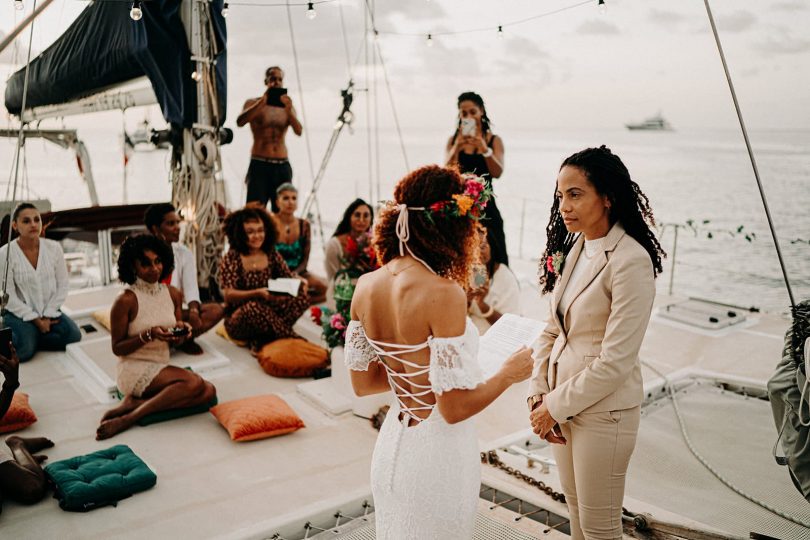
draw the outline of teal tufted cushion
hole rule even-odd
[[[127,445],[117,445],[110,448],[52,463],[45,467],[45,471],[55,487],[55,498],[59,499],[60,506],[63,510],[84,512],[103,506],[112,504],[135,493],[148,489],[156,484],[156,475]]]

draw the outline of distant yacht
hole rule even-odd
[[[632,130],[670,131],[673,131],[672,126],[660,114],[647,118],[643,122],[634,124],[626,124],[627,129]]]

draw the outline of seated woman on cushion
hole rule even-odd
[[[230,338],[249,342],[254,350],[271,341],[282,338],[297,337],[292,326],[309,306],[307,286],[300,286],[296,296],[268,291],[268,280],[295,277],[275,247],[277,234],[275,227],[267,212],[262,209],[244,208],[227,215],[224,225],[231,249],[223,256],[219,270],[220,287],[226,303],[225,328]]]
[[[0,513],[2,509],[2,501],[7,497],[19,503],[29,505],[40,501],[46,495],[46,479],[41,464],[48,456],[34,454],[55,445],[45,437],[25,438],[10,435],[5,441],[6,448],[0,445]],[[15,390],[19,387],[19,359],[12,344],[10,358],[0,355],[0,372],[4,377],[0,393],[0,421],[9,410]]]
[[[271,214],[278,233],[276,244],[276,249],[284,259],[287,265],[294,274],[302,277],[307,281],[310,303],[317,304],[324,301],[327,285],[322,278],[308,271],[307,267],[311,248],[311,228],[308,220],[294,217],[297,209],[297,188],[290,183],[284,183],[277,188],[276,203],[279,211]]]
[[[120,405],[108,411],[101,420],[96,436],[98,440],[106,439],[129,428],[146,415],[165,410],[191,407],[209,403],[217,395],[214,386],[193,372],[169,364],[169,345],[181,345],[191,334],[191,326],[182,320],[182,292],[161,282],[172,272],[174,261],[171,247],[153,235],[144,234],[128,237],[121,246],[118,262],[118,278],[129,286],[116,298],[111,309],[111,333],[113,353],[119,357],[117,385],[124,398]]]
[[[11,227],[20,236],[0,249],[0,277],[6,272],[6,262],[8,258],[8,283],[7,290],[9,297],[3,321],[5,325],[12,328],[12,339],[20,360],[24,362],[32,358],[38,349],[55,350],[64,350],[66,345],[81,340],[81,333],[74,321],[60,311],[68,293],[68,273],[63,251],[58,242],[40,237],[42,230],[42,222],[40,214],[36,207],[29,203],[21,203],[14,210],[11,220]]]
[[[371,244],[371,228],[373,224],[373,212],[371,206],[363,200],[358,198],[348,206],[332,237],[325,246],[325,268],[328,280],[327,301],[330,307],[334,307],[334,290],[336,275],[341,271],[350,271],[352,279],[375,269],[379,266]]]
[[[520,287],[517,278],[508,266],[497,262],[492,256],[491,244],[495,239],[487,228],[479,224],[478,230],[481,262],[485,270],[482,283],[471,283],[472,288],[468,292],[469,315],[481,335],[505,313],[520,314]]]

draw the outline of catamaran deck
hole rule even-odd
[[[21,367],[21,391],[28,393],[39,421],[19,435],[50,437],[57,445],[46,454],[54,461],[120,444],[129,445],[158,474],[157,486],[112,506],[82,514],[63,512],[51,498],[29,508],[6,501],[0,523],[3,538],[272,538],[276,532],[302,526],[312,515],[329,514],[370,497],[369,472],[376,432],[367,420],[347,413],[335,417],[322,411],[295,390],[302,380],[274,378],[265,374],[248,352],[211,333],[203,339],[231,362],[228,370],[213,377],[220,402],[253,395],[275,393],[286,399],[308,426],[291,435],[246,443],[234,443],[209,413],[144,427],[136,427],[107,441],[94,441],[95,429],[106,408],[68,368],[65,353],[41,353]],[[721,486],[686,451],[669,403],[664,400],[645,411],[638,446],[629,474],[626,507],[636,512],[650,512],[657,518],[741,537],[753,530],[782,538],[810,538],[810,531],[784,523]],[[775,466],[770,453],[776,434],[766,401],[721,394],[707,386],[680,399],[691,435],[710,460],[760,498],[810,519],[806,503],[792,486],[786,470]],[[677,375],[687,368],[700,369],[707,378],[714,372],[762,388],[779,359],[787,320],[770,314],[749,314],[747,322],[723,331],[700,331],[654,316],[642,349],[642,358],[664,374]],[[512,388],[477,418],[482,450],[498,448],[526,433],[525,383]],[[485,464],[482,469],[484,484],[565,516],[565,507],[534,488]],[[543,319],[547,309],[534,290],[524,285],[525,314]],[[503,459],[559,489],[554,467],[546,474],[527,468],[525,458],[508,455]],[[660,377],[646,366],[643,371],[649,388],[660,387]],[[658,296],[658,308],[674,300],[670,297]],[[485,504],[481,513],[497,512]],[[343,538],[374,538],[347,535]]]

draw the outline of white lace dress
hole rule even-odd
[[[371,469],[371,480],[376,522],[376,539],[381,540],[472,539],[480,485],[480,459],[475,424],[473,418],[451,425],[447,423],[435,406],[424,402],[424,396],[456,389],[472,389],[485,381],[478,362],[478,331],[468,318],[464,335],[452,338],[430,338],[422,344],[402,346],[368,339],[359,321],[351,321],[347,329],[345,355],[346,366],[351,370],[366,371],[370,362],[389,357],[418,370],[408,374],[396,373],[383,362],[391,386],[397,397],[397,405],[390,410],[380,431],[374,451]],[[396,355],[411,353],[430,347],[430,365],[422,366],[403,360]],[[430,385],[418,385],[407,379],[428,373]],[[409,397],[421,405],[409,408],[402,403],[402,397]],[[414,414],[415,410],[431,410],[430,415],[422,421]],[[402,381],[407,381],[410,387],[418,391],[411,393],[402,388]],[[409,427],[412,417],[419,423]]]

